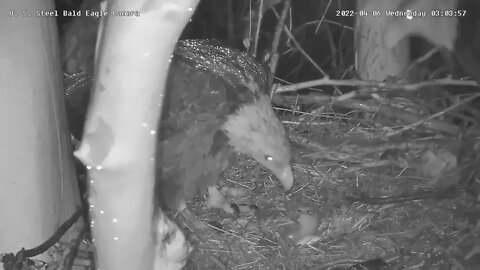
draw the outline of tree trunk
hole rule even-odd
[[[357,12],[368,11],[368,16],[357,16],[355,31],[355,43],[357,55],[356,60],[357,72],[361,79],[382,81],[390,77],[399,75],[407,66],[409,62],[409,44],[407,38],[398,42],[395,47],[391,48],[384,42],[384,38],[387,24],[392,18],[385,15],[385,10],[396,10],[399,4],[399,0],[358,0],[357,5]],[[376,17],[372,12],[379,12]]]
[[[90,194],[89,200],[93,235],[97,253],[97,268],[104,270],[114,270],[153,269],[155,260],[155,269],[180,269],[183,265],[183,260],[189,250],[181,233],[177,231],[171,238],[165,237],[168,229],[176,224],[171,223],[160,213],[160,217],[154,217],[153,196],[154,176],[155,168],[156,130],[161,110],[170,57],[179,36],[196,8],[197,0],[159,0],[145,1],[120,0],[109,2],[109,7],[102,9],[110,13],[101,21],[97,43],[94,88],[83,136],[82,144],[75,154],[89,168]],[[139,11],[138,16],[121,17],[113,15],[112,11]],[[178,248],[173,253],[169,248]],[[164,243],[165,238],[170,242]]]
[[[62,223],[70,217],[79,205],[79,197],[75,173],[72,161],[71,143],[66,120],[61,68],[59,56],[56,18],[51,16],[37,16],[36,11],[54,10],[53,0],[13,0],[0,2],[0,35],[2,39],[0,46],[0,121],[2,128],[0,135],[0,213],[1,217],[0,228],[0,252],[17,252],[23,247],[28,249],[40,244],[53,234]],[[67,241],[78,233],[78,225],[63,239]],[[49,256],[41,255],[40,259],[50,262]]]

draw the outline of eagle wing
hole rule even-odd
[[[172,209],[177,209],[200,190],[215,184],[220,174],[228,165],[228,160],[232,150],[228,143],[228,139],[225,133],[221,128],[227,117],[243,104],[250,102],[258,98],[258,91],[264,88],[265,76],[263,69],[250,59],[245,57],[239,52],[224,48],[205,41],[190,40],[181,42],[177,45],[173,56],[168,78],[157,154],[157,158],[162,166],[157,169],[158,179],[157,186],[162,204]]]

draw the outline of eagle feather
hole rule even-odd
[[[234,151],[249,155],[277,175],[286,189],[290,188],[293,180],[290,164],[290,146],[283,126],[275,114],[266,93],[266,76],[262,67],[246,54],[239,51],[225,48],[207,41],[190,40],[179,42],[173,56],[167,83],[165,103],[157,152],[159,161],[157,188],[162,203],[169,208],[178,209],[199,191],[216,184],[221,172],[227,167],[229,158]]]

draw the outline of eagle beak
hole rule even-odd
[[[290,165],[288,165],[288,166],[284,168],[279,172],[276,175],[278,179],[282,185],[285,191],[287,191],[291,189],[294,180],[292,170]]]

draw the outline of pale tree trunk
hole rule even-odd
[[[409,44],[407,39],[400,40],[394,48],[388,47],[384,39],[387,23],[393,18],[385,16],[385,10],[395,10],[401,1],[397,0],[358,0],[357,5],[357,12],[364,11],[369,12],[368,16],[357,16],[355,30],[356,64],[358,74],[361,79],[382,81],[390,77],[400,75],[409,63]],[[372,11],[380,11],[380,16],[373,16]]]
[[[161,109],[170,57],[177,40],[196,7],[197,0],[159,0],[145,1],[119,0],[110,2],[105,11],[138,11],[140,16],[125,17],[105,16],[100,27],[101,34],[97,41],[95,79],[92,99],[87,117],[82,144],[75,154],[89,169],[90,193],[89,199],[94,241],[97,253],[97,268],[104,270],[120,270],[153,269],[155,259],[155,269],[181,269],[183,257],[189,252],[182,234],[178,231],[171,237],[165,238],[168,242],[155,243],[156,238],[162,240],[173,224],[162,215],[152,223],[152,218],[154,214],[153,201],[155,162],[156,129]]]
[[[59,56],[56,17],[37,16],[36,10],[54,10],[53,0],[13,0],[0,2],[0,87],[0,124],[2,128],[0,134],[0,252],[16,253],[23,247],[32,248],[42,243],[54,233],[61,224],[71,216],[80,202],[75,173],[72,161],[71,143],[66,121],[61,69]],[[63,239],[68,241],[77,235],[81,226],[79,222]],[[44,253],[38,258],[49,262],[53,261]],[[29,13],[22,15],[22,10]]]

